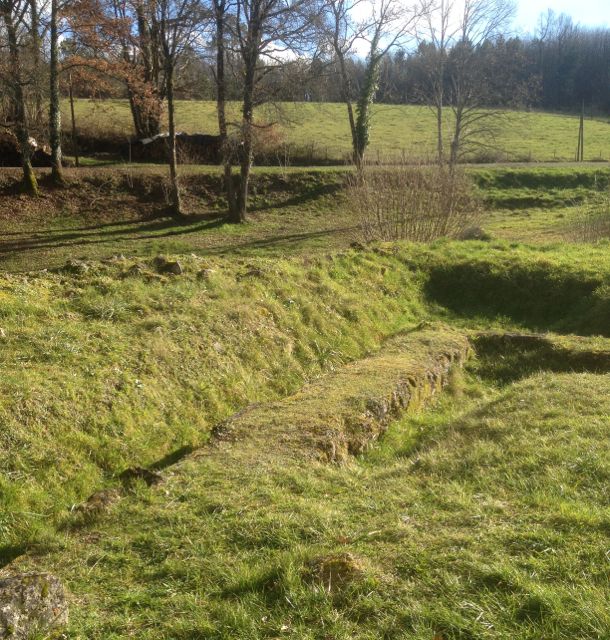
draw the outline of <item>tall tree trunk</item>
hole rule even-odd
[[[59,76],[59,53],[58,30],[58,0],[51,0],[50,48],[50,113],[49,120],[50,134],[52,178],[54,183],[61,186],[64,182],[62,163],[61,131],[61,116],[60,99]]]
[[[73,88],[72,74],[70,72],[69,81],[69,97],[71,117],[71,133],[73,152],[75,160],[75,166],[78,168],[80,164],[77,134],[75,110]]]
[[[42,40],[40,26],[40,13],[38,4],[38,0],[29,0],[30,20],[30,34],[31,58],[33,65],[35,112],[35,121],[38,122],[42,119],[43,105],[42,74]]]
[[[375,52],[375,48],[372,48],[366,70],[364,84],[357,104],[355,161],[356,165],[359,170],[363,169],[365,153],[369,143],[371,109],[377,89],[379,80],[379,69],[382,58]]]
[[[168,60],[166,66],[166,80],[169,134],[169,158],[171,197],[171,206],[172,214],[176,216],[183,215],[181,204],[181,200],[177,166],[176,132],[175,121],[174,86],[174,61]]]
[[[443,123],[444,93],[445,67],[444,52],[441,48],[439,52],[439,64],[438,68],[436,106],[437,144],[437,157],[439,165],[443,166],[444,160],[444,144]]]
[[[242,146],[240,162],[240,176],[238,198],[238,212],[236,218],[238,222],[243,222],[247,221],[248,205],[249,182],[253,156],[253,137],[254,103],[255,76],[258,59],[256,54],[250,51],[246,63],[243,98],[242,119]]]
[[[352,145],[354,160],[357,155],[358,142],[355,116],[352,103],[351,86],[351,82],[346,67],[344,54],[338,44],[335,44],[335,53],[338,59],[341,77],[341,93],[347,109],[351,135],[352,139]]]
[[[30,137],[27,119],[27,114],[24,95],[20,53],[16,27],[9,7],[3,10],[3,18],[6,30],[9,53],[9,61],[11,76],[12,99],[14,106],[13,110],[15,115],[15,132],[18,140],[22,160],[23,178],[23,187],[25,192],[33,196],[38,196],[38,184],[31,162],[32,149],[30,143]]]
[[[234,222],[240,222],[236,198],[232,167],[233,155],[229,142],[226,112],[226,88],[225,65],[225,33],[226,5],[225,0],[214,0],[214,6],[216,25],[216,77],[217,111],[221,148],[222,161],[224,173],[224,185],[227,198],[229,221]]]

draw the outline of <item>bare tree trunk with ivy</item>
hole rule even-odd
[[[379,43],[379,33],[377,32],[371,42],[371,47],[367,62],[365,77],[356,108],[357,117],[356,122],[356,137],[354,153],[354,157],[357,168],[361,170],[364,163],[365,153],[370,141],[371,110],[378,87],[379,79],[379,69],[384,54],[378,51]]]
[[[420,7],[408,9],[397,0],[372,0],[370,15],[361,21],[356,20],[355,14],[359,12],[359,5],[364,4],[362,0],[327,0],[327,6],[318,27],[322,42],[327,43],[337,64],[341,86],[341,94],[346,104],[352,138],[352,156],[357,168],[362,169],[370,139],[371,112],[379,82],[380,68],[385,55],[394,47],[408,37],[427,8],[427,0]],[[352,92],[349,76],[346,70],[346,58],[356,54],[356,45],[363,40],[369,42],[369,52],[367,57],[364,81],[358,92],[355,109],[352,103]]]

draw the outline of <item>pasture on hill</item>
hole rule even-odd
[[[261,122],[278,123],[277,131],[267,140],[267,144],[279,146],[277,162],[290,164],[291,155],[282,153],[281,145],[288,145],[301,162],[308,159],[310,164],[323,163],[344,163],[350,152],[351,141],[345,105],[333,103],[282,103],[258,109]],[[578,141],[579,118],[574,116],[532,112],[506,111],[498,118],[493,127],[493,137],[484,140],[486,146],[472,150],[469,159],[480,162],[496,162],[529,161],[562,162],[574,160]],[[429,108],[422,106],[384,105],[374,105],[369,158],[373,161],[419,160],[426,161],[435,156],[435,115]],[[80,134],[93,138],[110,135],[123,141],[132,135],[132,122],[128,102],[120,100],[93,101],[84,99],[76,101],[77,126]],[[218,130],[215,102],[206,101],[180,101],[176,104],[178,129],[186,132],[216,134]],[[610,161],[610,123],[598,120],[587,120],[585,124],[585,161]],[[238,104],[234,103],[229,107],[234,120],[238,121]],[[447,108],[446,117],[449,125],[452,116],[451,110]],[[63,103],[68,123],[68,105]]]

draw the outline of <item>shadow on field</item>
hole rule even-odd
[[[332,183],[328,184],[323,184],[308,188],[297,194],[279,202],[255,206],[251,208],[252,213],[275,209],[275,210],[308,204],[320,198],[328,196],[335,196],[345,188],[342,183]]]
[[[574,346],[566,346],[544,335],[509,333],[482,333],[472,339],[477,355],[477,359],[474,367],[478,375],[501,385],[508,385],[520,380],[542,372],[563,373],[581,373],[606,374],[610,373],[610,351],[591,349],[584,341],[577,338]]]
[[[227,221],[223,218],[210,218],[206,216],[182,220],[168,219],[155,220],[144,224],[135,222],[113,223],[87,227],[59,230],[46,230],[42,232],[34,232],[17,240],[0,241],[0,256],[31,250],[48,249],[55,249],[65,247],[74,247],[110,243],[119,240],[130,240],[159,239],[205,231],[223,226]]]
[[[610,337],[610,298],[602,275],[584,271],[578,271],[551,263],[508,261],[501,263],[483,260],[471,260],[460,262],[443,262],[429,266],[425,292],[430,300],[463,317],[507,318],[535,331],[551,330],[586,335],[597,335]]]
[[[358,227],[350,226],[352,227],[342,227],[310,232],[292,233],[270,236],[260,239],[249,240],[241,243],[234,243],[211,247],[205,251],[210,255],[227,253],[233,251],[263,249],[273,247],[279,249],[286,246],[295,245],[301,242],[314,239],[319,239],[352,232],[357,231]]]

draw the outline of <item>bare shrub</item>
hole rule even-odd
[[[595,243],[610,239],[610,193],[593,206],[582,210],[576,222],[570,229],[568,234],[569,240],[586,243]]]
[[[368,167],[351,181],[348,190],[350,203],[359,215],[362,233],[366,241],[408,240],[425,242],[444,237],[459,237],[465,230],[476,227],[480,223],[482,212],[481,204],[475,193],[474,186],[469,178],[460,170],[436,166],[401,166],[395,167],[376,168]]]

